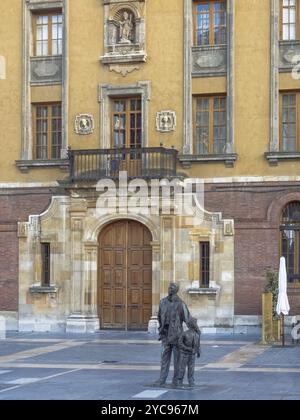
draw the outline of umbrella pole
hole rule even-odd
[[[282,346],[285,347],[285,317],[283,313],[282,316]]]

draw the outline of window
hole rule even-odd
[[[62,13],[58,12],[56,13],[40,14],[34,15],[34,56],[43,56],[62,55],[63,23],[63,18]]]
[[[299,14],[298,0],[281,0],[281,11],[280,38],[283,40],[295,40],[299,38],[299,26],[298,21],[299,23],[299,18],[298,14]]]
[[[299,135],[298,131],[299,129],[300,97],[300,93],[286,93],[280,95],[281,120],[280,139],[280,151],[285,152],[295,152],[300,150],[299,143]]]
[[[281,232],[281,255],[286,258],[288,281],[290,283],[300,283],[300,202],[291,202],[283,209],[281,224],[280,228]]]
[[[113,99],[113,113],[112,117],[113,127],[112,131],[113,133],[113,142],[112,147],[121,148],[142,148],[142,113],[141,98],[123,98],[121,99]]]
[[[61,103],[54,103],[52,104],[42,104],[34,105],[33,109],[34,119],[34,158],[47,160],[52,159],[58,159],[61,157],[62,139],[62,114]]]
[[[213,96],[211,97],[195,97],[194,102],[195,146],[195,153],[199,155],[214,154],[222,154],[226,153],[227,133],[227,126],[226,119],[227,121],[226,108],[226,97],[222,96],[217,97]]]
[[[194,46],[222,45],[227,43],[226,18],[226,1],[194,1]]]
[[[209,287],[210,275],[210,243],[208,242],[200,242],[200,287],[207,288]]]
[[[45,287],[50,287],[50,243],[42,243],[41,245],[42,265],[42,286]]]

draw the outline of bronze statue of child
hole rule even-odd
[[[197,324],[197,319],[190,317],[187,323],[188,330],[182,333],[178,341],[178,345],[180,353],[179,364],[178,385],[179,387],[183,385],[183,380],[185,373],[187,367],[188,374],[187,372],[189,387],[193,387],[195,384],[194,376],[195,368],[196,357],[200,357],[200,339],[201,333]]]

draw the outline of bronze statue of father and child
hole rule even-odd
[[[200,337],[201,333],[198,327],[196,319],[191,316],[185,303],[177,295],[179,288],[175,283],[171,283],[168,290],[168,296],[162,299],[160,303],[158,316],[159,326],[159,339],[162,343],[161,366],[160,378],[155,384],[155,386],[165,386],[170,367],[172,354],[174,359],[174,374],[172,382],[172,387],[183,387],[183,379],[187,368],[188,385],[192,388],[195,384],[194,376],[196,357],[200,357]],[[183,322],[188,326],[188,331],[183,331]]]

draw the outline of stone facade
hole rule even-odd
[[[41,331],[66,330],[72,332],[87,332],[99,329],[99,318],[97,304],[98,238],[102,228],[115,220],[126,219],[135,220],[147,226],[152,235],[153,256],[152,261],[153,280],[152,287],[152,317],[149,321],[151,331],[155,326],[159,301],[167,293],[168,285],[172,280],[179,283],[182,296],[201,325],[209,327],[223,325],[233,328],[234,310],[234,235],[227,233],[221,214],[204,212],[200,209],[196,219],[196,225],[191,224],[190,218],[174,215],[155,215],[151,216],[120,214],[99,217],[93,200],[78,197],[72,196],[54,196],[50,206],[44,213],[30,217],[28,222],[19,224],[19,329],[25,331],[32,330]],[[211,241],[211,275],[209,288],[204,290],[199,289],[199,241]],[[41,287],[41,243],[51,243],[51,285],[46,288]]]
[[[1,0],[0,26],[3,34],[0,38],[0,115],[6,126],[0,135],[0,316],[5,316],[9,330],[18,328],[18,318],[22,329],[92,331],[99,327],[95,287],[98,281],[98,235],[104,225],[113,221],[99,217],[93,213],[95,192],[90,184],[83,188],[66,186],[72,177],[72,162],[67,155],[68,148],[85,156],[85,150],[93,150],[95,157],[102,153],[109,169],[98,176],[111,176],[115,166],[105,150],[115,146],[112,105],[115,99],[136,98],[141,101],[140,139],[142,148],[173,148],[178,151],[177,172],[180,178],[204,179],[206,183],[205,206],[207,217],[194,227],[174,215],[136,219],[150,229],[153,237],[153,309],[149,327],[154,332],[157,328],[156,315],[159,299],[166,294],[168,281],[176,279],[181,285],[181,293],[202,326],[214,331],[229,327],[244,331],[260,322],[262,292],[267,268],[277,269],[279,262],[279,224],[282,208],[290,201],[299,200],[299,150],[282,153],[280,146],[280,92],[299,92],[299,80],[292,75],[293,64],[298,71],[299,40],[280,41],[280,0],[226,1],[227,40],[221,45],[197,46],[195,42],[193,0],[154,1],[140,0]],[[195,154],[195,97],[227,97],[226,149],[223,153]],[[35,159],[36,136],[33,111],[35,104],[62,103],[61,155],[54,159]],[[59,12],[62,16],[62,56],[34,57],[34,16]],[[198,243],[202,238],[211,243],[211,276],[209,289],[198,289],[199,255]],[[51,285],[41,287],[41,243],[51,243]],[[289,287],[292,314],[300,313],[300,289]]]
[[[180,283],[181,295],[206,331],[227,328],[243,331],[250,326],[256,326],[260,323],[261,307],[261,296],[265,283],[265,272],[270,268],[276,270],[279,256],[279,226],[282,208],[291,201],[300,200],[299,181],[275,183],[261,180],[255,183],[207,183],[205,187],[205,218],[199,217],[200,222],[194,225],[178,216],[129,216],[146,226],[152,234],[153,255],[152,259],[153,277],[152,292],[153,310],[149,325],[150,331],[156,331],[159,299],[167,293],[168,283],[174,279]],[[48,331],[54,330],[83,331],[93,331],[99,327],[97,303],[98,262],[98,237],[103,227],[117,219],[127,219],[127,214],[99,218],[95,209],[96,198],[94,192],[89,199],[81,197],[80,190],[67,195],[52,195],[49,189],[38,189],[16,195],[1,196],[0,235],[1,281],[1,315],[5,315],[9,329]],[[208,289],[199,289],[199,241],[209,241],[211,245],[211,262],[210,284]],[[51,283],[49,288],[41,288],[41,243],[51,243]],[[297,315],[300,311],[300,288],[289,287],[288,292],[292,310],[290,315]],[[87,305],[85,296],[92,296]],[[222,202],[222,217],[219,211]]]

